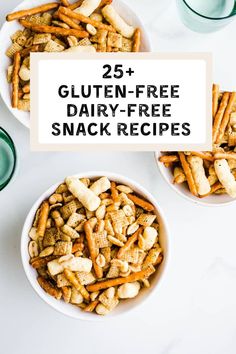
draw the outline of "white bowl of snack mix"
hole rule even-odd
[[[235,201],[236,197],[236,92],[219,92],[219,86],[214,84],[212,97],[213,117],[213,148],[211,152],[156,152],[155,156],[160,172],[169,185],[179,194],[192,202],[208,206],[219,206],[226,205]]]
[[[157,289],[166,271],[169,255],[167,223],[159,205],[149,192],[132,180],[126,177],[108,172],[88,172],[65,178],[64,182],[55,184],[42,194],[32,207],[25,221],[22,233],[21,244],[21,253],[24,269],[28,279],[34,289],[43,300],[59,312],[77,319],[90,320],[98,320],[104,317],[113,317],[119,314],[125,313],[141,304]]]
[[[7,20],[0,31],[0,40],[1,44],[0,53],[1,62],[0,73],[0,92],[4,101],[11,112],[22,124],[29,128],[30,124],[30,69],[29,52],[59,52],[63,51],[86,52],[115,52],[119,51],[126,52],[149,52],[151,48],[148,36],[138,16],[125,4],[119,0],[109,0],[59,1],[48,4],[48,0],[25,0],[14,9],[11,14],[7,15]],[[59,4],[60,8],[58,13]]]

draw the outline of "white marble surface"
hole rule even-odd
[[[9,187],[0,193],[0,312],[1,352],[8,354],[42,354],[46,353],[69,354],[80,352],[84,354],[121,354],[146,353],[155,354],[234,354],[236,350],[236,259],[235,255],[236,241],[234,224],[236,203],[226,207],[210,208],[193,205],[175,194],[162,179],[156,167],[152,153],[30,153],[29,148],[29,132],[10,115],[2,101],[0,101],[0,124],[10,132],[18,148],[20,164],[18,177]],[[168,219],[171,231],[171,260],[170,269],[162,286],[152,298],[134,312],[114,320],[101,323],[79,322],[57,313],[36,296],[26,279],[21,265],[19,248],[21,228],[27,212],[36,198],[51,184],[67,175],[79,171],[94,170],[105,169],[123,174],[135,179],[152,192],[162,205]],[[220,32],[209,35],[201,35],[189,31],[179,22],[175,9],[174,2],[167,0],[127,0],[142,16],[150,34],[154,50],[163,51],[212,51],[214,55],[214,78],[226,88],[233,88],[235,76],[233,72],[235,54],[233,37],[236,29],[236,22]],[[1,18],[17,4],[18,0],[8,0],[3,3],[1,9]]]

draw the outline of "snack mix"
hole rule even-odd
[[[33,8],[12,13],[6,16],[7,21],[18,20],[22,27],[22,29],[15,32],[11,37],[12,43],[5,54],[10,58],[12,62],[7,71],[7,81],[12,84],[12,107],[25,111],[30,111],[30,52],[86,52],[90,53],[97,52],[140,52],[141,33],[140,28],[135,28],[127,24],[111,4],[113,0],[80,0],[70,4],[68,0],[61,0],[61,1],[46,4]]]
[[[38,275],[37,279],[39,284],[49,295],[79,307],[87,312],[94,312],[100,315],[106,315],[116,307],[121,300],[136,297],[142,287],[150,287],[149,278],[157,269],[163,258],[163,253],[158,240],[158,223],[154,208],[152,204],[135,194],[131,188],[125,185],[117,184],[106,177],[102,177],[92,181],[87,178],[71,177],[65,178],[65,183],[61,184],[51,196],[41,204],[35,215],[35,219],[29,234],[30,239],[28,248],[31,266],[36,269]]]
[[[219,92],[219,86],[214,84],[213,87],[212,113],[213,123],[213,147],[211,152],[175,152],[162,155],[159,159],[160,162],[164,163],[166,167],[171,168],[174,177],[172,183],[181,184],[186,182],[190,191],[194,196],[202,198],[213,194],[217,195],[222,194],[227,194],[233,198],[236,198],[236,92]]]

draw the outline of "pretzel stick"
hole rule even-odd
[[[137,281],[150,276],[155,270],[154,266],[150,266],[145,269],[135,273],[133,273],[126,277],[120,277],[103,281],[92,284],[87,286],[86,289],[91,292],[100,291],[98,290],[104,289],[115,286],[120,285],[125,283]]]
[[[191,155],[200,157],[201,158],[204,160],[206,160],[212,162],[214,161],[214,157],[210,154],[202,152],[191,152]]]
[[[37,279],[37,280],[39,284],[43,289],[44,291],[58,300],[61,298],[62,294],[62,292],[58,289],[56,288],[49,282],[44,278],[41,276],[40,275]]]
[[[68,8],[72,10],[74,10],[80,6],[82,4],[83,0],[79,0],[74,3],[69,5]]]
[[[77,279],[75,275],[72,271],[68,269],[64,269],[64,274],[67,280],[74,286],[77,291],[81,293],[85,300],[89,301],[90,297],[89,293],[87,291],[84,286],[80,284],[79,280]]]
[[[97,28],[106,30],[112,32],[116,32],[114,28],[112,26],[104,24],[104,23],[90,19],[90,18],[78,13],[76,13],[72,11],[68,8],[62,7],[61,6],[58,12],[59,13],[61,13],[67,16],[75,19],[80,21],[84,23],[90,24]]]
[[[200,196],[200,198],[206,197],[214,193],[218,190],[224,187],[222,185],[220,182],[217,182],[213,185],[212,186],[210,192],[206,194]]]
[[[65,23],[71,27],[71,28],[76,29],[82,30],[82,27],[79,25],[77,23],[67,16],[59,12],[58,11],[58,15],[59,19],[60,19]]]
[[[160,162],[165,163],[175,162],[179,161],[179,157],[176,155],[164,155],[160,157],[159,160]]]
[[[20,51],[21,57],[25,57],[29,55],[32,52],[38,52],[40,48],[40,46],[38,45],[33,45],[33,46],[26,48]]]
[[[89,312],[93,312],[96,307],[97,306],[99,302],[98,300],[95,300],[93,301],[87,305],[84,309],[84,311]]]
[[[59,3],[54,2],[52,3],[45,4],[34,8],[23,10],[13,13],[9,14],[6,16],[6,20],[9,21],[16,20],[24,17],[29,16],[36,14],[46,12],[55,9],[59,7]]]
[[[191,170],[190,166],[189,165],[183,152],[178,152],[179,156],[182,167],[190,190],[193,195],[198,196],[197,189],[194,180]]]
[[[228,103],[229,97],[229,92],[224,92],[223,95],[219,108],[215,116],[213,127],[213,143],[217,142],[216,141],[219,130],[224,113]]]
[[[134,204],[135,204],[139,206],[145,210],[148,211],[153,211],[155,209],[153,205],[145,200],[142,199],[134,195],[130,194],[127,195],[130,200],[134,202]]]
[[[235,102],[236,98],[236,92],[232,92],[229,99],[228,104],[224,113],[223,119],[222,119],[218,134],[216,140],[217,145],[219,143],[220,143],[223,138],[225,131],[226,128],[230,118],[230,114],[232,110],[232,108]]]
[[[91,259],[92,260],[95,273],[98,278],[102,278],[103,276],[103,271],[101,267],[97,265],[96,261],[96,257],[97,257],[99,252],[94,239],[91,225],[88,221],[86,223],[85,221],[84,228],[85,234],[87,241]]]
[[[232,152],[226,153],[228,152],[218,152],[214,154],[214,158],[217,159],[231,159],[236,160],[236,153]]]
[[[13,66],[12,81],[12,106],[13,108],[17,108],[18,104],[19,83],[19,74],[21,57],[19,52],[16,52],[14,56]]]
[[[71,5],[70,4],[68,0],[60,0],[63,6],[67,7]]]
[[[122,258],[125,252],[130,249],[131,246],[137,241],[139,236],[143,229],[143,227],[139,227],[139,228],[133,235],[129,237],[127,241],[119,250],[117,254],[117,258]]]
[[[74,36],[80,38],[84,38],[89,36],[88,32],[75,29],[65,29],[60,27],[56,27],[44,25],[35,25],[29,22],[24,20],[20,20],[20,23],[25,27],[31,29],[36,32],[43,33],[50,33],[63,36]]]
[[[44,201],[41,206],[40,211],[39,218],[38,222],[37,233],[39,237],[44,237],[45,232],[46,228],[46,225],[50,209],[49,204],[47,201]]]
[[[141,36],[141,32],[140,28],[136,28],[136,29],[133,36],[133,45],[132,52],[139,52],[140,50]]]
[[[219,85],[215,84],[213,84],[212,93],[212,114],[213,120],[217,112],[218,107],[219,93]]]
[[[119,193],[117,189],[116,188],[116,183],[112,181],[111,184],[111,188],[110,186],[111,192],[111,196],[114,202],[115,201],[116,201],[119,195]]]

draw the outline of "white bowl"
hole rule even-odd
[[[6,50],[7,50],[11,43],[10,36],[23,27],[16,21],[12,21],[10,22],[5,22],[1,29],[0,34],[0,60],[1,64],[0,69],[0,93],[4,101],[8,108],[15,117],[24,125],[28,128],[30,127],[30,113],[22,111],[12,108],[11,103],[11,85],[8,84],[6,77],[6,71],[11,62],[9,58],[5,55]],[[142,32],[142,37],[141,52],[151,52],[151,47],[150,42],[148,36],[140,19],[130,7],[119,0],[114,0],[114,6],[124,19],[130,24],[136,27],[140,27]],[[14,9],[10,12],[13,12],[37,6],[49,2],[48,0],[26,0],[21,3]]]
[[[98,321],[102,319],[116,317],[117,315],[126,313],[135,308],[146,300],[147,300],[150,295],[154,293],[159,286],[166,272],[169,259],[169,233],[167,223],[159,205],[151,194],[145,189],[137,183],[126,177],[108,172],[101,171],[97,172],[89,172],[77,174],[78,178],[87,177],[93,179],[97,178],[101,176],[106,176],[110,179],[121,184],[125,184],[129,186],[136,192],[154,205],[160,227],[159,236],[161,246],[163,249],[164,258],[156,273],[153,275],[150,288],[143,288],[137,297],[129,300],[121,301],[119,305],[108,315],[104,317],[91,313],[87,313],[75,306],[66,303],[62,300],[57,300],[49,295],[41,288],[36,279],[37,273],[35,269],[33,269],[29,263],[29,259],[28,248],[29,238],[28,234],[33,222],[35,214],[42,201],[49,197],[55,190],[61,182],[52,186],[38,198],[30,210],[25,221],[22,232],[21,241],[21,255],[24,269],[27,277],[34,290],[45,302],[58,311],[66,315],[77,319]]]
[[[165,180],[173,190],[183,197],[189,201],[199,205],[208,206],[222,206],[227,205],[233,203],[236,199],[232,198],[228,195],[224,194],[225,195],[211,195],[207,197],[202,198],[198,198],[191,194],[186,183],[178,184],[173,184],[173,176],[172,172],[170,168],[166,168],[163,163],[160,162],[159,159],[162,154],[161,152],[155,152],[155,158],[159,169],[161,174]]]

